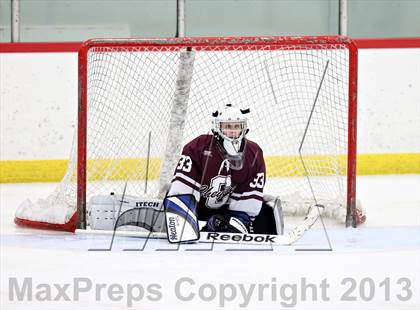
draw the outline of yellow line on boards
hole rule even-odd
[[[62,179],[67,169],[68,160],[6,160],[0,162],[0,183],[52,182],[57,182]],[[357,159],[357,175],[390,174],[420,174],[420,153],[397,153],[393,154],[358,154]],[[117,160],[104,159],[100,160],[92,160],[88,162],[88,180],[96,180],[107,170],[108,180],[129,179],[146,179],[146,158],[126,158]],[[268,177],[303,176],[304,170],[300,158],[296,156],[265,156]],[[319,167],[326,167],[332,173],[337,170],[342,174],[346,172],[345,156],[338,156],[311,155],[303,157],[306,167],[312,175],[321,175],[325,172]],[[152,157],[149,161],[147,176],[150,180],[157,179],[161,164],[161,160]]]
[[[393,154],[359,154],[357,157],[357,174],[360,175],[391,174],[420,174],[420,153],[397,153]]]

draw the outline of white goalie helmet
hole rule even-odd
[[[212,130],[218,140],[223,147],[227,154],[231,156],[236,156],[240,155],[241,145],[242,147],[243,140],[248,131],[247,124],[247,114],[251,111],[248,109],[240,109],[235,107],[228,103],[227,105],[215,112],[213,114]]]

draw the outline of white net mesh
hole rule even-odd
[[[342,208],[346,205],[348,112],[349,84],[349,49],[338,41],[335,45],[329,44],[299,45],[250,45],[244,44],[235,46],[213,45],[193,49],[194,59],[184,130],[176,134],[184,144],[196,136],[210,131],[212,112],[228,102],[243,108],[250,108],[248,138],[258,143],[264,152],[267,169],[266,191],[278,195],[284,200],[291,200],[298,205],[315,199],[319,202],[326,201]],[[122,193],[126,181],[128,195],[155,197],[159,189],[159,175],[165,155],[171,112],[179,76],[180,54],[184,47],[135,45],[120,47],[93,47],[89,49],[87,60],[87,200],[93,195],[114,193]],[[68,170],[59,188],[48,200],[49,205],[65,204],[69,207],[68,218],[73,214],[76,207],[76,181],[77,143],[74,143]],[[174,150],[172,155],[177,159],[180,150]]]

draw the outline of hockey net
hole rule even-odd
[[[170,180],[183,144],[200,134],[209,133],[212,112],[227,102],[251,110],[248,124],[250,131],[247,137],[260,145],[264,153],[267,173],[265,192],[279,196],[287,213],[305,214],[309,205],[320,203],[328,206],[326,214],[350,226],[360,222],[355,200],[357,61],[357,50],[351,39],[336,36],[332,37],[280,37],[210,38],[102,40],[86,41],[79,51],[79,100],[78,125],[66,174],[56,190],[48,197],[33,203],[29,200],[22,203],[16,214],[15,223],[35,227],[68,230],[86,227],[86,206],[92,196],[114,192],[121,194],[125,187],[128,195],[147,197],[162,197]]]

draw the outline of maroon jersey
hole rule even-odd
[[[213,135],[202,135],[194,139],[184,146],[182,153],[174,174],[168,195],[183,194],[193,194],[198,202],[197,209],[199,220],[205,220],[212,214],[221,212],[221,208],[224,208],[235,211],[241,211],[245,212],[252,217],[256,216],[260,211],[263,199],[263,189],[265,182],[265,166],[262,149],[255,143],[249,140],[244,139],[243,156],[243,165],[241,169],[236,170],[232,168],[222,150]]]

